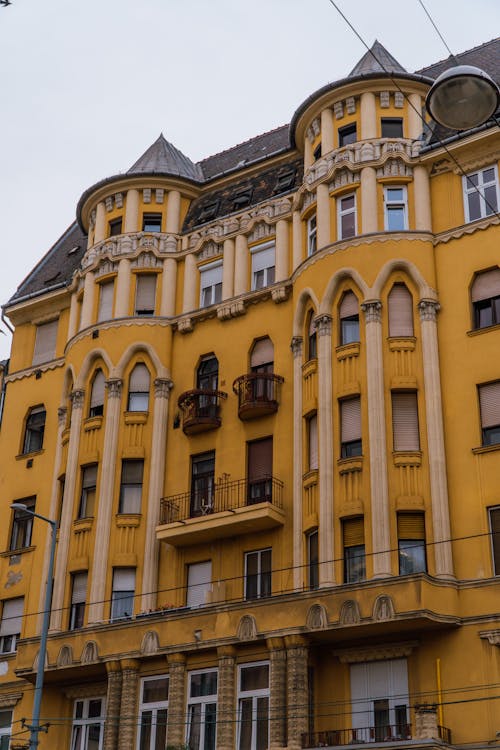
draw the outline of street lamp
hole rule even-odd
[[[40,639],[40,645],[33,704],[32,723],[27,727],[30,731],[30,737],[29,746],[31,750],[36,750],[39,743],[38,736],[41,731],[47,731],[40,727],[40,713],[44,676],[47,638],[49,626],[51,603],[53,573],[55,554],[57,522],[39,514],[31,510],[23,503],[12,503],[11,508],[25,512],[48,523],[51,527],[51,534],[50,555],[47,578],[42,627]]]
[[[493,116],[500,103],[500,93],[498,85],[489,75],[477,67],[466,65],[457,65],[443,72],[435,81],[427,95],[426,102],[427,109],[432,119],[448,128],[455,130],[467,130],[478,126],[484,123]]]

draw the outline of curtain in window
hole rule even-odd
[[[108,320],[112,319],[114,290],[114,281],[111,281],[100,284],[99,299],[97,322]]]
[[[392,399],[393,447],[395,451],[416,451],[420,450],[417,396],[416,392],[392,392]]]
[[[136,314],[154,314],[155,309],[156,291],[156,274],[138,274],[136,282],[136,295],[135,310]]]

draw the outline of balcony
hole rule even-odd
[[[244,421],[275,413],[277,411],[279,403],[279,394],[280,386],[284,381],[283,377],[270,373],[249,373],[240,376],[233,382],[233,391],[238,397],[238,414],[240,419]]]
[[[391,742],[399,744],[413,740],[424,739],[412,734],[412,728],[410,724],[386,725],[358,728],[352,728],[303,733],[301,737],[301,747],[305,750],[314,750],[322,748],[371,743]],[[440,740],[447,744],[451,744],[451,731],[445,727],[439,726],[437,728]]]
[[[218,481],[206,483],[204,488],[197,485],[194,491],[163,498],[161,502],[160,524],[157,528],[157,539],[179,547],[200,543],[234,535],[264,531],[284,524],[285,516],[283,510],[283,483],[275,477],[267,477],[251,481],[244,479],[228,481],[225,477]]]
[[[227,394],[221,391],[213,390],[194,389],[180,394],[178,401],[178,405],[183,413],[183,432],[187,435],[192,435],[211,430],[216,429],[221,426],[220,410],[221,400],[227,398]]]

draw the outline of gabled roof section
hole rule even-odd
[[[366,52],[349,74],[348,78],[355,78],[366,75],[372,75],[378,73],[384,74],[389,73],[407,73],[406,69],[394,58],[378,40],[375,41],[370,50]]]
[[[126,174],[155,173],[165,173],[179,176],[192,180],[199,181],[203,181],[203,174],[200,168],[171,143],[164,138],[162,133],[159,137],[133,165]]]

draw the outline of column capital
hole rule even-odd
[[[166,378],[156,378],[154,381],[154,392],[155,398],[169,398],[170,391],[173,387],[173,383],[170,379]]]
[[[110,661],[107,661],[105,664],[107,673],[109,674],[112,673],[121,672],[122,667],[120,661],[118,660],[114,660]]]
[[[440,309],[440,304],[436,300],[424,299],[419,302],[417,306],[420,314],[420,318],[422,322],[426,321],[430,321],[435,322],[436,320],[437,313]]]
[[[122,671],[138,671],[140,668],[140,661],[137,659],[124,659],[120,661]]]
[[[284,641],[287,649],[304,648],[308,648],[309,644],[308,640],[304,635],[295,635],[285,636]]]
[[[167,654],[167,660],[169,667],[176,666],[185,666],[186,662],[186,655],[183,653],[178,652],[178,653]]]
[[[65,423],[67,418],[67,407],[59,407],[57,412],[58,416],[58,423],[61,425]]]
[[[325,336],[331,336],[333,319],[331,315],[327,314],[323,314],[314,318],[314,325],[320,337]]]
[[[225,646],[221,646],[217,647],[217,657],[220,659],[232,658],[236,658],[236,654],[237,652],[235,647],[230,645]]]
[[[84,404],[85,390],[83,389],[76,389],[71,392],[70,396],[72,403],[73,409],[82,409]]]
[[[294,358],[302,356],[303,340],[303,336],[293,336],[291,340],[290,347]]]
[[[378,300],[371,300],[361,303],[361,308],[365,315],[365,319],[366,323],[381,323],[382,317],[382,303]]]
[[[105,385],[108,392],[108,396],[111,398],[121,398],[122,387],[123,385],[123,380],[116,378],[111,378],[106,381]]]
[[[279,637],[274,637],[266,639],[266,646],[270,652],[284,650],[285,646],[284,638]]]

